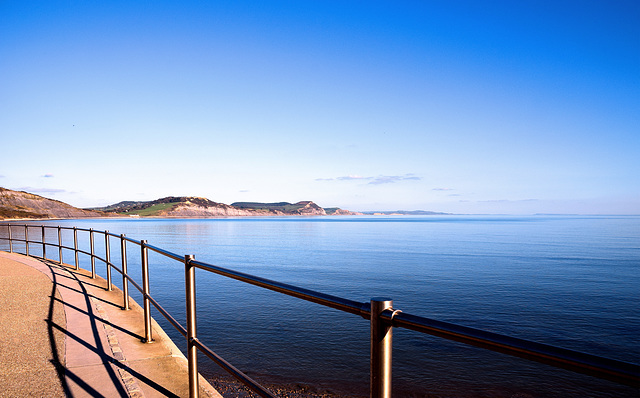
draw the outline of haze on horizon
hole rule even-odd
[[[256,201],[269,202],[311,200],[324,207],[336,206],[354,211],[416,209],[455,213],[541,213],[640,214],[640,3],[634,1],[474,2],[369,1],[177,2],[107,2],[1,1],[0,5],[0,187],[27,191],[82,207],[102,206],[125,200],[151,200],[166,196],[202,196],[218,202]]]

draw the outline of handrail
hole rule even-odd
[[[382,319],[395,327],[400,327],[428,334],[510,355],[585,374],[632,386],[638,382],[638,373],[639,367],[636,365],[540,343],[457,325],[400,312],[395,314],[391,311],[384,311],[381,315]]]
[[[346,312],[359,315],[366,319],[370,319],[370,314],[369,303],[362,303],[326,294],[303,288],[236,271],[197,261],[193,261],[194,266],[201,269],[247,283],[315,303]]]
[[[199,269],[345,312],[357,315],[370,320],[371,328],[371,397],[391,397],[391,340],[393,327],[400,327],[435,336],[538,362],[634,387],[640,386],[640,366],[629,363],[481,330],[413,315],[392,308],[392,300],[384,298],[375,298],[363,303],[260,277],[198,261],[192,255],[182,256],[149,244],[144,240],[140,241],[121,235],[85,228],[7,223],[8,235],[0,239],[9,241],[10,252],[14,251],[13,242],[24,242],[25,254],[29,256],[29,244],[42,244],[43,258],[46,258],[46,246],[54,246],[59,248],[59,262],[62,263],[62,249],[74,251],[77,270],[78,266],[78,254],[90,256],[92,265],[92,277],[95,277],[95,259],[107,265],[107,290],[111,288],[111,267],[123,275],[123,293],[127,292],[128,281],[144,296],[145,341],[152,342],[150,308],[151,303],[187,340],[189,368],[190,396],[198,397],[197,360],[195,352],[199,350],[241,382],[263,397],[274,397],[271,393],[219,356],[197,338],[195,314],[195,268]],[[185,290],[187,306],[187,327],[183,326],[149,294],[148,267],[148,250],[183,263],[185,267]],[[127,272],[126,242],[140,246],[143,280],[142,288]],[[110,262],[109,238],[115,238],[121,240],[121,253],[122,269]],[[100,257],[94,253],[93,235],[97,233],[105,236],[105,257]],[[91,253],[78,248],[77,231],[90,233]],[[65,246],[62,241],[61,230],[74,230],[73,247]],[[58,243],[46,242],[45,228],[58,229]],[[29,239],[29,227],[42,229],[40,241]],[[12,237],[12,227],[24,227],[24,239]],[[123,309],[128,309],[128,294],[123,299]]]

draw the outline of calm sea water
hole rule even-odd
[[[395,308],[418,315],[636,363],[640,362],[640,216],[468,216],[382,217],[350,216],[306,218],[246,218],[183,220],[168,219],[55,221],[48,224],[110,230],[182,255],[195,254],[198,260],[366,303],[372,296],[392,297]],[[200,339],[240,369],[263,382],[309,384],[355,396],[368,396],[368,321],[360,318],[197,270],[198,332]],[[638,390],[397,328],[394,332],[394,394],[400,396],[485,397],[616,397],[639,396]],[[184,272],[181,264],[151,253],[151,294],[170,312],[184,323]],[[130,271],[139,280],[139,249],[128,245]],[[180,346],[183,339],[157,312],[154,317]],[[211,376],[220,371],[203,356],[200,362],[201,372]],[[119,241],[111,240],[112,256],[119,265]],[[103,240],[96,241],[97,252],[105,249]],[[81,247],[88,248],[88,238],[81,236]],[[72,235],[66,231],[63,240],[72,243]],[[81,257],[82,267],[89,268],[89,260]],[[73,256],[68,252],[64,261],[71,263]],[[57,240],[54,230],[46,239]],[[105,276],[103,264],[97,270]],[[57,258],[57,250],[47,254]],[[38,255],[37,245],[30,250]]]

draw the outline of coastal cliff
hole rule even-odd
[[[59,201],[20,191],[14,191],[0,187],[0,219],[37,219],[60,218],[110,217],[119,216],[179,218],[241,217],[246,216],[314,216],[337,215],[350,215],[361,214],[338,208],[323,208],[311,201],[302,201],[295,203],[282,202],[274,203],[246,202],[239,202],[229,205],[212,201],[206,198],[198,197],[175,197],[171,196],[149,201],[125,201],[99,208],[80,209]]]
[[[281,202],[273,203],[251,202],[236,202],[229,205],[212,201],[208,199],[199,197],[166,197],[157,200],[145,202],[122,202],[102,208],[92,209],[124,215],[146,217],[171,217],[182,218],[215,217],[258,216],[314,216],[337,215],[353,215],[360,214],[337,208],[324,209],[312,201],[302,201],[295,203]]]
[[[96,211],[80,209],[59,201],[42,197],[37,195],[21,191],[14,191],[0,187],[0,219],[49,219],[72,218],[104,217],[111,215]]]
[[[232,206],[212,201],[208,199],[199,197],[167,197],[156,200],[140,202],[129,201],[121,202],[106,207],[91,209],[122,215],[149,217],[213,217],[236,216],[248,216],[255,215],[254,212],[237,209]]]
[[[293,204],[286,202],[269,203],[251,202],[234,202],[231,206],[241,209],[265,212],[272,215],[327,215],[327,211],[311,201],[301,201]]]

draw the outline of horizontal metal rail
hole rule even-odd
[[[148,298],[153,305],[174,327],[175,328],[185,337],[187,336],[187,331],[185,327],[184,327],[159,304],[153,297],[149,296],[148,297]]]
[[[631,386],[637,385],[640,380],[639,366],[637,365],[535,342],[517,338],[417,316],[402,312],[397,312],[386,310],[380,315],[384,320],[395,327],[400,327],[443,338],[530,360],[573,371]]]
[[[129,282],[142,294],[143,292],[143,290],[141,286],[132,278],[128,275],[126,276]]]
[[[274,397],[270,392],[227,362],[199,340],[196,335],[195,308],[195,272],[196,268],[246,283],[369,319],[372,326],[371,396],[390,396],[391,327],[399,327],[534,361],[635,387],[640,386],[640,366],[624,362],[481,330],[413,315],[391,308],[392,301],[388,299],[373,299],[369,302],[359,302],[244,273],[195,260],[193,256],[182,256],[138,240],[104,231],[83,228],[35,225],[3,224],[8,226],[8,237],[0,237],[9,241],[10,251],[13,251],[13,242],[23,242],[28,256],[30,243],[41,244],[44,252],[46,246],[59,247],[61,263],[63,249],[90,256],[92,263],[96,259],[106,264],[108,272],[112,267],[123,275],[123,281],[129,281],[142,294],[145,301],[153,305],[187,340],[189,356],[190,386],[191,395],[197,397],[197,359],[191,350],[197,349],[262,397]],[[109,260],[108,238],[113,238],[139,246],[143,254],[143,276],[145,272],[146,251],[150,250],[163,256],[185,264],[187,315],[187,328],[183,326],[145,290],[145,280],[142,287],[124,271],[126,262],[126,251],[123,255],[123,271]],[[105,259],[93,253],[93,242],[90,252],[77,248],[77,231],[102,234],[107,238]],[[42,228],[43,241],[45,228],[57,229],[58,233],[58,243],[29,240],[28,228]],[[60,230],[74,230],[74,247],[63,245]],[[12,227],[24,227],[24,239],[11,236]],[[374,335],[381,335],[387,342],[374,344]],[[149,311],[145,304],[145,322],[150,321]],[[375,346],[380,346],[384,352],[377,352]],[[377,369],[383,369],[379,375],[374,375]],[[147,340],[152,340],[149,330]],[[110,286],[110,271],[108,274]]]
[[[155,252],[165,256],[181,262],[184,260],[184,256],[181,256],[176,254],[162,249],[148,244],[144,245],[149,249]]]
[[[201,269],[247,283],[291,296],[301,299],[346,312],[361,316],[366,319],[370,319],[370,314],[369,303],[362,303],[338,297],[291,285],[236,271],[197,261],[193,261],[194,266]]]
[[[255,381],[236,368],[206,346],[197,339],[193,339],[192,341],[197,347],[201,351],[208,357],[221,367],[234,376],[238,380],[250,387],[253,391],[257,392],[260,396],[268,398],[276,397],[268,390],[263,387]]]

